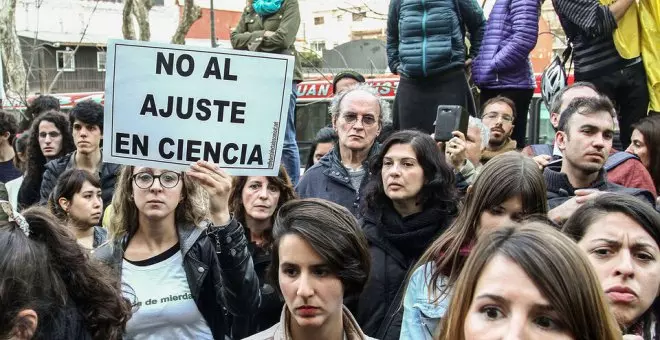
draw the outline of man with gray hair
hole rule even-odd
[[[359,211],[360,193],[369,180],[369,168],[368,159],[379,151],[379,144],[375,141],[382,129],[384,119],[389,118],[389,106],[370,85],[358,84],[336,95],[332,100],[330,108],[333,129],[337,132],[338,138],[337,145],[316,164],[306,171],[296,188],[298,195],[302,198],[319,198],[328,200],[344,206],[357,217]]]
[[[466,135],[459,131],[453,131],[454,137],[447,142],[445,149],[445,156],[448,163],[453,166],[455,174],[457,175],[457,184],[464,180],[469,185],[471,185],[482,168],[481,159],[482,152],[488,144],[490,132],[480,119],[470,116]],[[468,189],[462,187],[458,189]]]

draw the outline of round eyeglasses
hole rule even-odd
[[[140,172],[133,175],[133,179],[137,187],[143,189],[150,189],[154,182],[156,178],[159,180],[160,184],[163,188],[172,188],[176,186],[179,182],[180,178],[180,174],[175,172],[170,171],[166,171],[158,175],[154,175],[148,172]]]

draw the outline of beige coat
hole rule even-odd
[[[289,333],[290,313],[286,305],[285,305],[282,312],[280,322],[268,329],[245,339],[246,340],[292,340],[291,335]],[[376,340],[365,335],[361,330],[355,319],[347,308],[343,306],[343,312],[344,340]]]

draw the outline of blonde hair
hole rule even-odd
[[[464,324],[474,296],[477,283],[485,267],[497,255],[505,256],[514,262],[526,273],[560,318],[559,324],[577,340],[612,340],[621,338],[621,332],[604,296],[599,280],[586,257],[574,242],[551,226],[538,222],[533,222],[518,226],[500,228],[481,237],[469,257],[456,283],[447,315],[443,318],[439,340],[461,340],[465,338]]]
[[[112,216],[108,225],[109,237],[109,241],[113,242],[127,235],[133,235],[136,231],[138,227],[138,210],[133,199],[133,174],[134,166],[124,166],[118,177],[112,201]],[[182,190],[182,200],[178,205],[175,211],[175,219],[176,223],[190,223],[198,226],[203,220],[209,218],[209,201],[208,194],[194,181],[184,173],[181,174]]]

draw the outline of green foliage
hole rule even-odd
[[[302,67],[314,67],[321,68],[323,63],[322,59],[319,55],[312,51],[302,51],[298,53],[298,54],[301,59]]]

